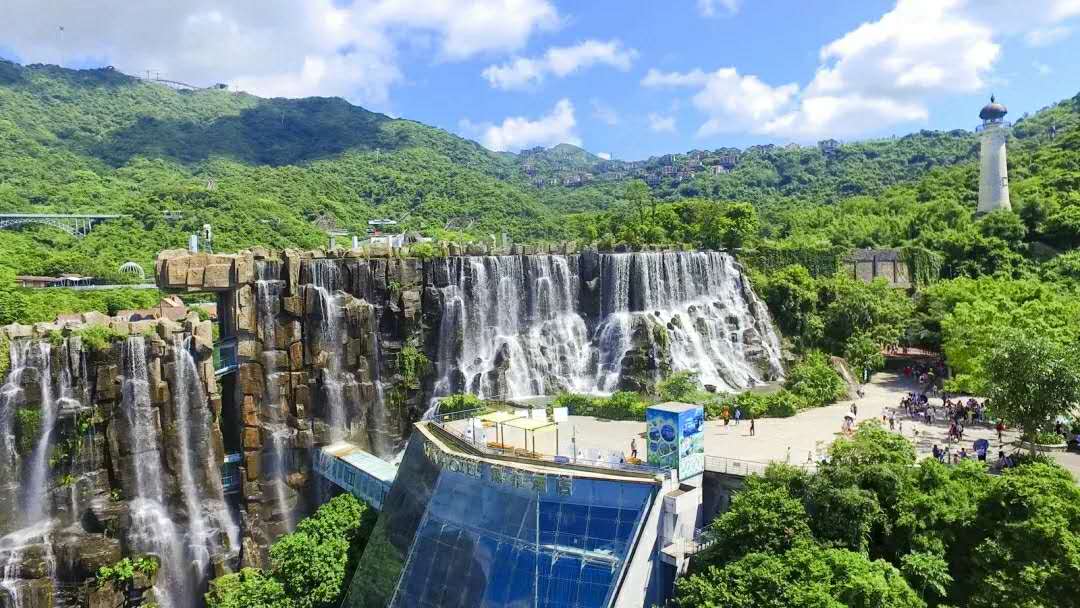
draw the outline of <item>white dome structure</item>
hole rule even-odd
[[[127,261],[119,267],[119,272],[126,275],[135,276],[141,279],[145,278],[145,272],[140,265],[133,261]]]

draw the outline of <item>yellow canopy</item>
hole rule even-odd
[[[519,418],[505,422],[505,426],[507,426],[527,431],[536,431],[548,427],[553,427],[555,423],[550,422],[546,420],[538,420],[526,418]]]
[[[518,419],[519,417],[512,413],[504,411],[495,411],[479,416],[478,419],[484,422],[489,422],[497,424],[505,423],[509,421]]]

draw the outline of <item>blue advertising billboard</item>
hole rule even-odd
[[[699,405],[669,402],[649,407],[646,411],[647,437],[647,460],[650,465],[677,469],[680,481],[704,473],[704,408]]]

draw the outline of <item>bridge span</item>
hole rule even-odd
[[[385,498],[397,474],[397,467],[371,454],[348,442],[337,442],[316,451],[313,469],[316,473],[370,505],[377,510],[381,510]]]
[[[60,229],[75,237],[82,237],[89,233],[95,224],[114,219],[125,217],[124,215],[108,214],[74,214],[24,213],[7,213],[0,215],[0,229],[9,228],[16,228],[30,224],[46,225]]]

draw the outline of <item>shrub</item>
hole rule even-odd
[[[845,395],[847,388],[845,382],[832,366],[828,357],[819,351],[809,353],[791,369],[784,387],[792,393],[806,400],[806,407],[818,407],[833,403]]]
[[[103,566],[98,569],[96,576],[98,586],[112,585],[115,590],[126,590],[133,584],[135,574],[142,574],[148,578],[152,578],[156,574],[159,565],[157,559],[151,556],[141,556],[134,559],[126,557],[111,566]]]
[[[568,407],[570,415],[585,416],[592,416],[612,420],[644,420],[645,413],[648,403],[637,394],[632,392],[617,392],[610,397],[591,397],[586,395],[563,393],[557,396],[554,403],[554,407]]]
[[[694,372],[685,371],[673,374],[666,379],[660,382],[658,386],[659,395],[664,399],[670,401],[685,401],[691,398],[700,387],[699,376]]]
[[[795,415],[799,409],[798,405],[799,401],[798,397],[784,391],[770,396],[766,412],[768,416],[775,417],[789,417]]]
[[[410,345],[404,347],[399,353],[397,358],[398,368],[403,378],[403,382],[407,388],[414,389],[418,389],[420,385],[420,380],[426,372],[430,363],[426,355],[414,346]]]
[[[484,404],[482,400],[476,396],[471,394],[455,394],[439,399],[438,413],[442,415],[450,414],[472,410],[477,410],[483,408]]]
[[[32,450],[35,442],[41,430],[41,409],[22,408],[16,411],[16,426],[15,430],[16,440],[16,447],[19,453],[23,455],[29,454]]]
[[[433,243],[429,242],[422,242],[413,244],[409,246],[409,256],[424,260],[436,258],[444,256],[442,248],[437,246]]]
[[[557,395],[553,403],[553,407],[567,407],[570,415],[583,416],[590,416],[594,415],[596,398],[590,396],[579,394],[563,392]]]

